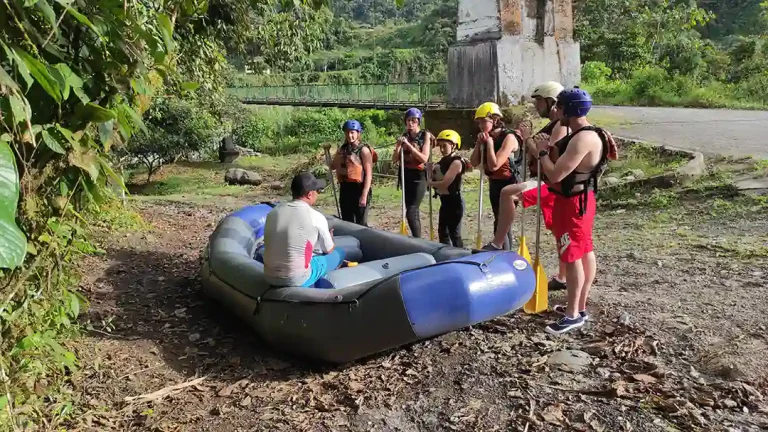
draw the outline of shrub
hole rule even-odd
[[[207,156],[213,153],[224,132],[220,124],[209,112],[198,108],[190,102],[174,98],[159,101],[152,106],[143,119],[148,130],[137,133],[128,143],[123,151],[135,158],[147,168],[147,183],[151,180],[152,175],[164,164],[176,161],[183,158],[189,159],[202,154]]]
[[[276,127],[277,125],[272,121],[264,116],[256,114],[252,114],[246,121],[234,129],[233,134],[234,141],[236,145],[258,151],[263,151],[262,147],[275,139],[277,134]]]
[[[599,84],[607,81],[613,71],[603,62],[599,61],[588,61],[582,66],[581,75],[583,81],[593,84]]]

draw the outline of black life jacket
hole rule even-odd
[[[552,120],[537,133],[537,135],[540,134],[546,134],[551,136],[552,133],[559,122],[559,120]]]
[[[600,159],[594,168],[588,172],[582,172],[574,170],[559,182],[559,188],[550,188],[551,192],[567,197],[580,196],[580,215],[584,216],[586,209],[588,192],[592,189],[596,194],[598,191],[598,181],[607,168],[609,159],[616,159],[616,153],[615,143],[609,133],[603,129],[595,126],[590,125],[577,130],[560,140],[555,145],[558,149],[560,157],[564,154],[571,140],[579,133],[583,131],[593,131],[597,133],[603,143]],[[583,185],[582,189],[574,192],[574,189],[578,185]]]
[[[499,169],[493,172],[489,171],[486,165],[483,170],[490,180],[510,180],[515,183],[522,181],[521,170],[523,162],[523,149],[524,141],[522,137],[517,131],[509,129],[504,129],[494,140],[494,152],[499,152],[503,145],[503,143],[507,136],[511,134],[514,135],[518,142],[518,149],[514,152],[510,152],[508,159]]]
[[[448,195],[459,195],[461,192],[462,176],[466,171],[467,168],[463,157],[455,153],[443,157],[438,163],[441,173],[445,175],[454,161],[459,160],[462,165],[461,171],[456,176],[450,185],[447,187]]]
[[[529,177],[538,177],[539,174],[538,169],[538,162],[536,157],[533,157],[536,155],[531,155],[528,162]],[[539,131],[536,135],[544,134],[545,135],[551,136],[554,131],[555,127],[559,124],[559,119],[551,121]],[[571,130],[567,127],[569,135]]]

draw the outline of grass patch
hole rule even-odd
[[[87,215],[86,220],[92,227],[104,229],[110,232],[127,231],[147,231],[151,226],[135,211],[128,206],[123,205],[122,201],[114,199],[104,204],[100,205],[98,211],[91,212]]]
[[[641,170],[644,177],[650,177],[674,170],[685,164],[687,160],[683,155],[672,155],[660,152],[658,147],[644,144],[633,144],[622,148],[619,160],[609,162],[609,169],[606,175],[611,175],[621,178],[628,175],[634,175],[637,170]]]
[[[295,155],[283,157],[275,157],[264,155],[259,157],[252,156],[239,158],[234,164],[224,164],[216,162],[182,162],[165,166],[153,179],[149,184],[145,183],[145,173],[143,169],[139,169],[131,173],[131,181],[128,186],[132,193],[153,196],[163,196],[183,194],[196,195],[227,196],[240,196],[246,193],[254,191],[255,187],[251,186],[229,186],[224,181],[224,175],[229,168],[241,168],[255,171],[262,176],[264,184],[274,179],[282,179],[291,174],[296,167],[304,164],[309,156],[303,155]]]

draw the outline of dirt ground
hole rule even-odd
[[[765,206],[756,205],[754,200],[717,198],[652,208],[641,206],[622,208],[600,206],[596,228],[599,274],[591,299],[589,323],[569,336],[552,337],[541,331],[554,315],[530,316],[518,311],[495,320],[338,367],[307,363],[273,351],[258,340],[250,329],[201,293],[198,275],[200,252],[219,219],[244,202],[219,200],[198,203],[141,201],[134,204],[152,228],[148,232],[113,234],[105,240],[106,256],[87,258],[82,288],[91,302],[88,318],[96,327],[76,347],[86,371],[77,386],[89,411],[71,426],[75,430],[224,431],[511,431],[663,431],[674,430],[747,431],[768,429],[768,365],[765,308],[768,303],[768,220]],[[396,205],[373,208],[379,228],[396,230],[399,223]],[[548,274],[556,269],[552,236],[542,234],[542,251]],[[469,217],[464,236],[471,239],[475,220]],[[562,291],[550,295],[550,306],[562,301]]]

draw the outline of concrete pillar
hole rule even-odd
[[[474,107],[485,101],[494,101],[503,106],[517,104],[532,91],[538,83],[551,80],[558,81],[567,87],[577,85],[580,80],[580,53],[579,44],[573,40],[572,0],[459,0],[457,42],[449,49],[448,68],[449,105],[456,107]]]

